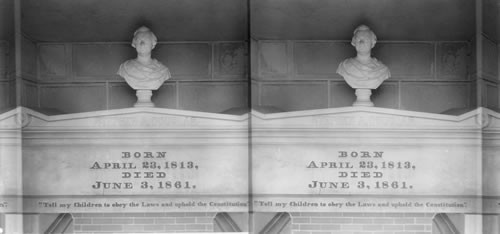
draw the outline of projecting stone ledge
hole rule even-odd
[[[363,129],[465,129],[479,129],[490,124],[491,120],[495,118],[495,112],[484,108],[478,108],[469,112],[456,116],[392,109],[372,107],[344,107],[340,108],[334,108],[310,110],[265,114],[258,111],[252,111],[252,123],[254,128],[275,128],[279,127],[284,128],[333,129],[345,129],[350,128],[362,130]]]

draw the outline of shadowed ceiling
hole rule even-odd
[[[475,32],[475,0],[469,0],[104,0],[22,0],[22,30],[25,35],[37,41],[59,42],[64,41],[74,42],[109,41],[129,41],[134,30],[142,24],[149,25],[162,41],[247,40],[248,13],[247,8],[250,3],[251,36],[257,39],[349,40],[355,27],[361,23],[369,25],[381,40],[472,40]],[[498,0],[486,0],[493,2]]]
[[[12,0],[0,0],[0,40],[4,40],[13,41],[14,39],[14,5]]]
[[[372,28],[380,40],[469,40],[474,37],[475,29],[475,0],[335,0],[331,1],[323,0],[251,0],[251,12],[255,13],[251,17],[252,38],[261,39],[278,39],[343,40],[350,39],[354,28],[360,24],[365,24]]]
[[[70,0],[22,0],[22,30],[25,35],[37,41],[62,42],[60,41],[75,42],[82,41],[86,42],[97,41],[130,41],[134,30],[143,24],[152,28],[159,40],[166,41],[245,40],[247,36],[247,2],[243,0]]]

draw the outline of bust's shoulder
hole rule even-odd
[[[339,68],[342,69],[347,69],[351,67],[355,66],[356,61],[355,60],[354,58],[349,58],[344,60],[339,64]]]
[[[378,66],[385,66],[383,63],[376,58],[372,57],[372,63],[377,65]]]
[[[347,65],[352,64],[356,62],[356,59],[354,58],[348,58],[344,60],[343,59],[342,64],[346,64]]]
[[[157,69],[167,69],[167,67],[162,63],[156,59],[153,59],[152,61],[152,65]]]
[[[376,67],[380,69],[388,69],[388,67],[383,63],[377,59],[375,58],[373,58],[373,63],[375,66]]]
[[[124,62],[123,62],[121,66],[128,67],[126,68],[138,67],[142,65],[135,59],[130,59],[128,60]]]

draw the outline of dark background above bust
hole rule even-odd
[[[320,40],[350,40],[353,30],[360,24],[366,24],[374,30],[380,40],[416,40],[420,41],[449,40],[470,40],[475,34],[475,0],[378,0],[374,1],[358,0],[336,0],[332,1],[318,0],[251,0],[251,23],[252,37],[256,39]]]
[[[142,25],[149,26],[157,36],[159,41],[216,41],[245,40],[247,36],[247,1],[243,0],[116,0],[92,0],[78,1],[56,0],[45,1],[35,0],[22,0],[22,32],[34,41],[49,42],[81,42],[104,41],[131,41],[133,32]]]

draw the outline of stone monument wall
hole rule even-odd
[[[471,73],[475,68],[473,49],[470,43],[465,41],[379,41],[372,51],[374,56],[388,66],[391,71],[391,77],[382,84],[372,95],[375,106],[388,108],[437,113],[457,108],[470,109],[475,108],[475,87]],[[252,100],[254,106],[272,106],[285,111],[291,111],[335,107],[350,106],[355,98],[354,92],[336,72],[339,63],[346,58],[355,56],[355,52],[349,41],[260,40],[252,42],[252,65]],[[498,98],[497,81],[487,90],[493,106]]]
[[[129,87],[123,79],[116,74],[120,64],[124,61],[136,57],[135,52],[128,42],[124,43],[97,42],[93,43],[37,43],[27,40],[23,49],[24,54],[23,73],[24,82],[23,93],[24,106],[45,109],[53,109],[63,113],[70,113],[132,107],[136,100],[135,91]],[[153,102],[159,107],[208,112],[222,112],[229,109],[247,106],[247,54],[246,43],[239,41],[218,42],[159,42],[154,51],[152,57],[156,58],[168,67],[172,74],[172,78],[163,84],[158,91],[154,92]]]

